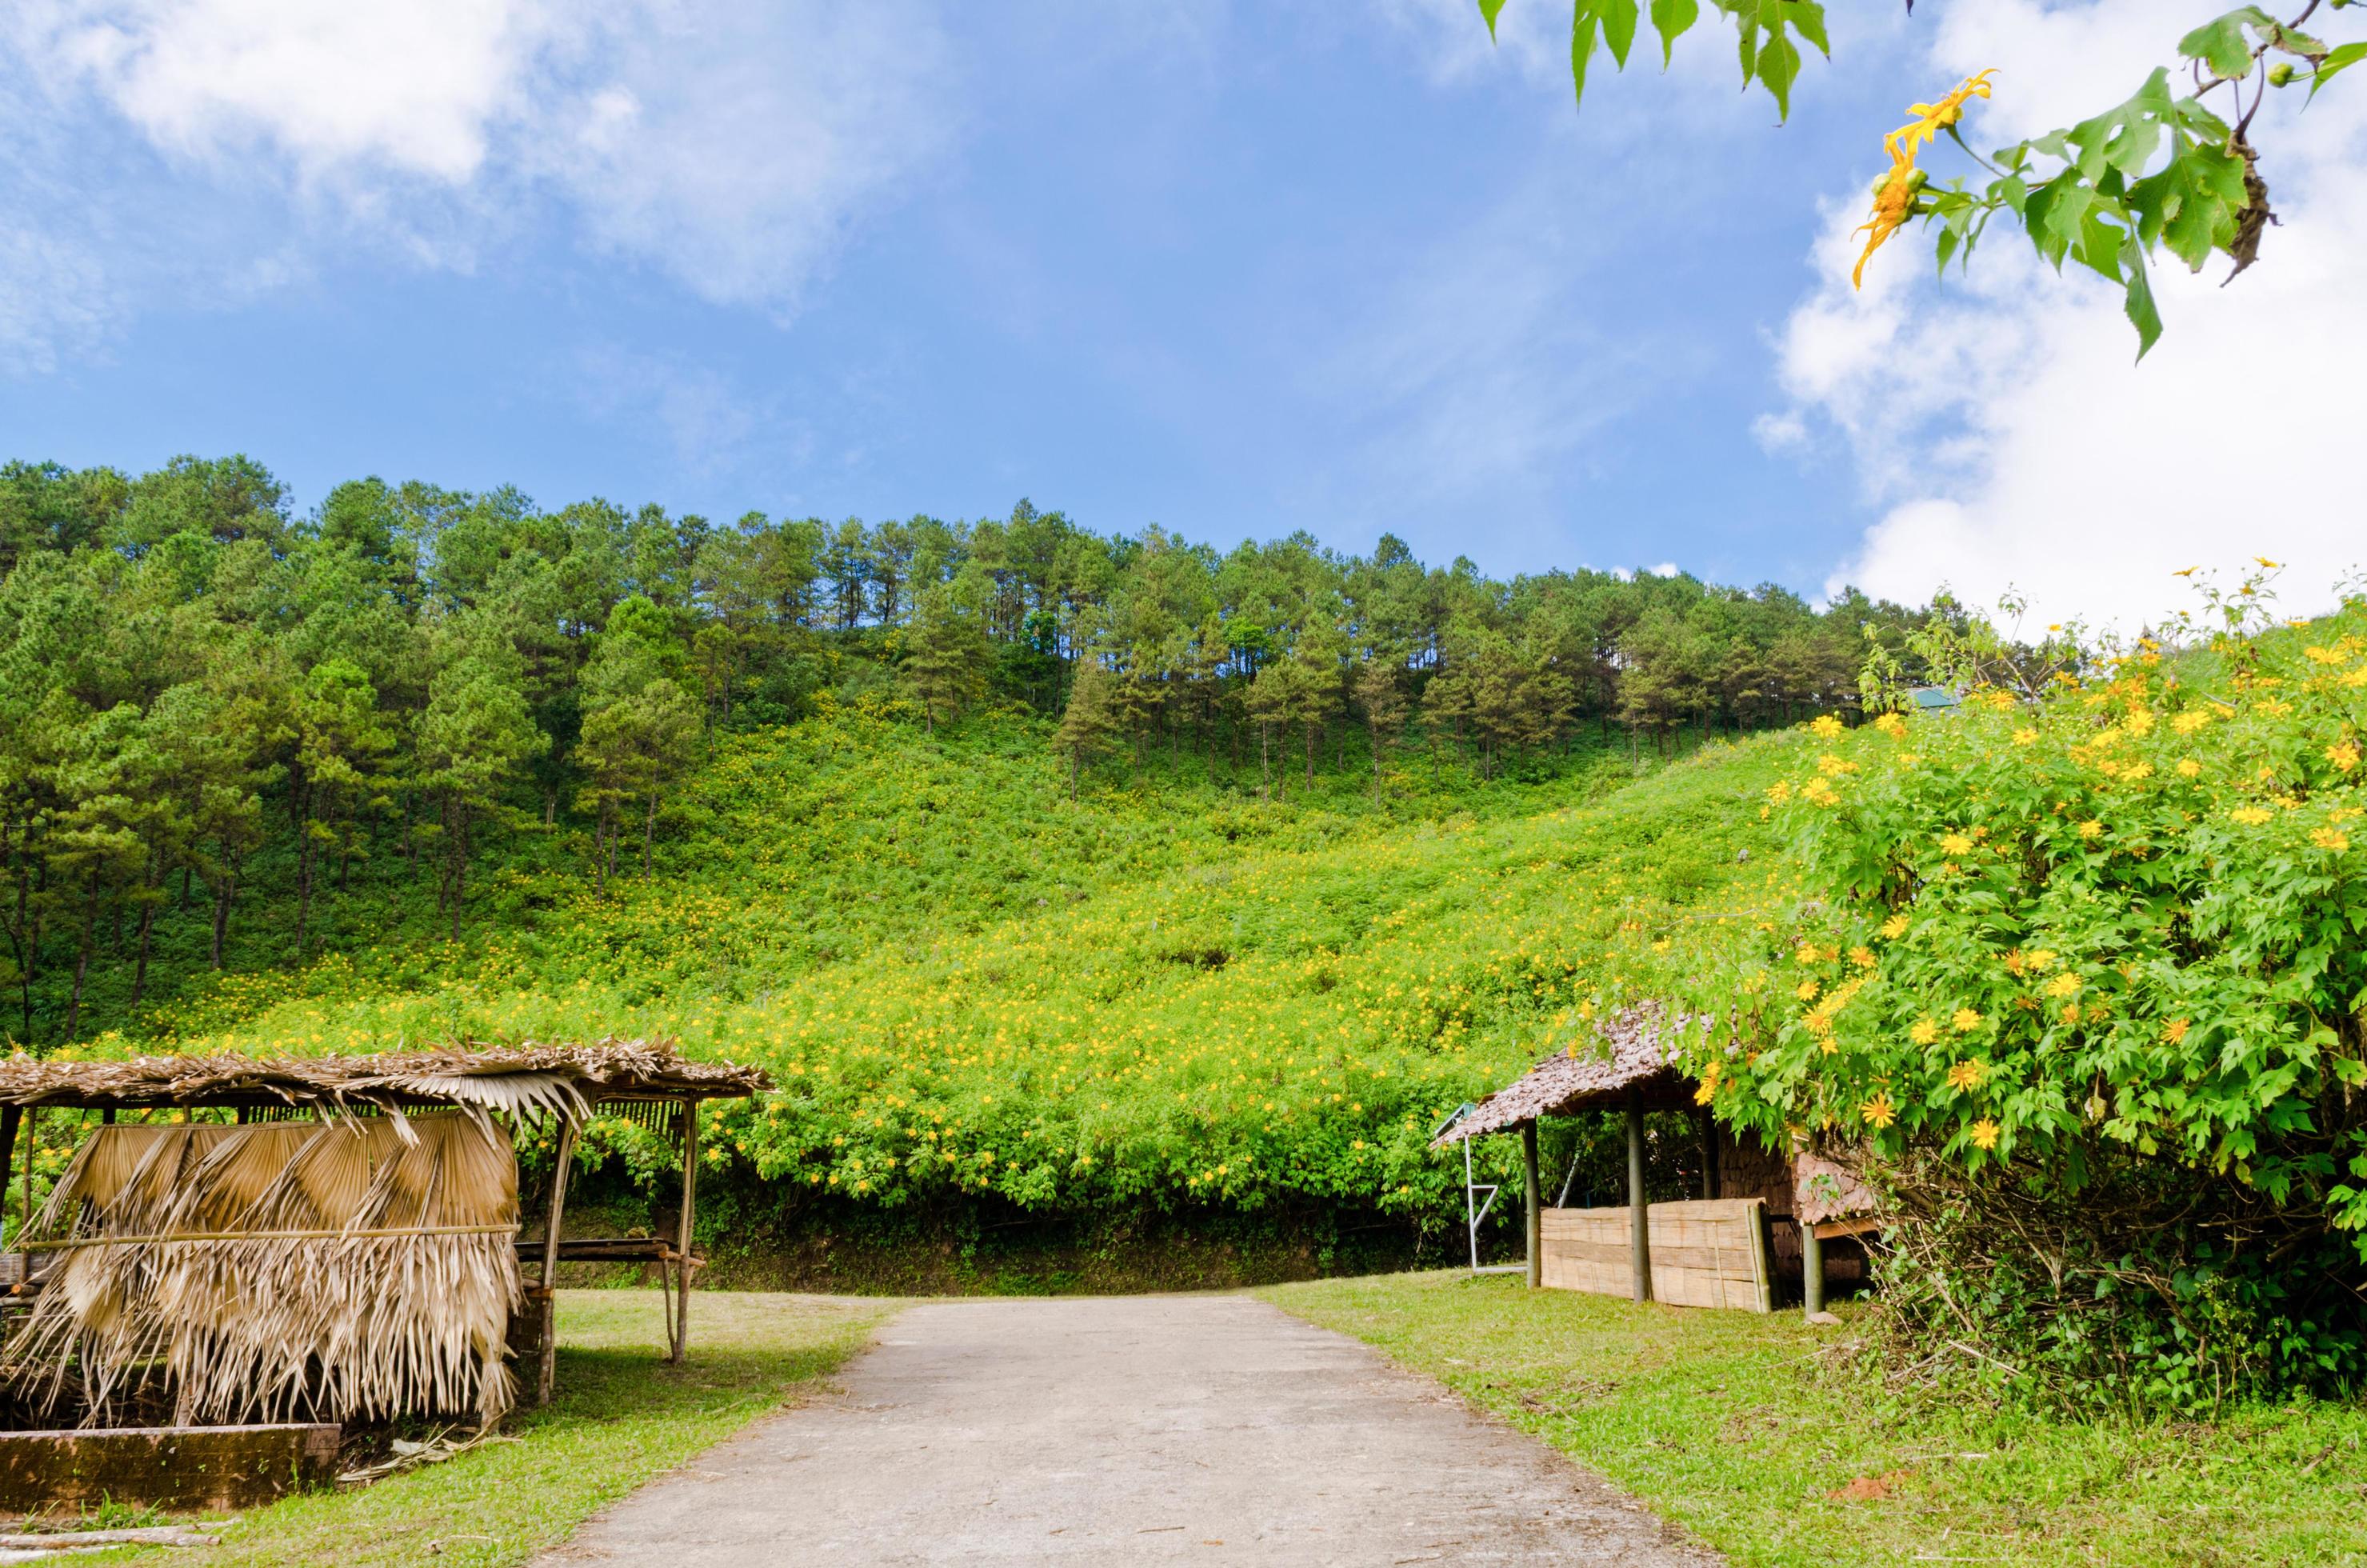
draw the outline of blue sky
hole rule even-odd
[[[0,197],[28,217],[0,244],[0,416],[9,454],[142,468],[178,452],[245,449],[290,481],[300,503],[368,472],[468,488],[514,483],[545,504],[600,495],[730,517],[746,510],[826,515],[980,517],[1025,495],[1105,531],[1156,524],[1224,544],[1299,528],[1347,550],[1385,531],[1495,572],[1671,562],[1722,581],[1775,580],[1811,593],[1862,568],[1881,590],[1913,597],[1994,551],[1978,530],[2010,528],[2017,461],[2067,461],[2047,429],[2000,432],[2031,355],[1966,368],[1963,382],[1916,383],[1901,367],[1952,349],[1901,339],[1954,322],[1955,338],[2067,336],[2054,315],[2033,315],[2044,280],[1935,292],[1913,247],[1886,256],[1901,276],[1871,302],[1833,293],[1863,183],[1908,99],[1944,87],[1961,55],[2071,20],[2160,48],[2142,6],[1990,0],[2023,34],[1953,34],[1886,5],[1840,29],[1843,69],[1812,66],[1786,127],[1762,96],[1741,97],[1728,42],[1705,29],[1667,79],[1603,76],[1573,113],[1554,6],[1513,0],[1505,44],[1491,51],[1466,0],[1093,6],[783,5],[752,11],[690,0],[428,0],[391,21],[223,0],[33,0],[13,28]],[[2126,378],[2125,330],[2109,312],[2071,397],[2101,377]],[[2074,284],[2044,296],[2088,329],[2099,313]]]

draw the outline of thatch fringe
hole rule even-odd
[[[509,1312],[523,1296],[513,1238],[518,1214],[516,1162],[509,1142],[481,1112],[309,1122],[104,1126],[84,1144],[28,1234],[31,1242],[125,1240],[70,1249],[4,1353],[7,1372],[46,1411],[73,1392],[91,1423],[104,1424],[115,1403],[164,1379],[172,1388],[178,1423],[370,1418],[432,1412],[495,1419],[512,1402],[511,1378],[502,1360]],[[416,1233],[504,1226],[490,1233]],[[226,1233],[232,1239],[156,1240]],[[289,1233],[324,1232],[334,1237],[299,1240]]]
[[[238,1056],[161,1056],[66,1062],[18,1054],[0,1059],[0,1103],[31,1106],[288,1106],[333,1111],[353,1106],[460,1105],[531,1119],[551,1114],[583,1116],[588,1104],[609,1098],[738,1097],[767,1090],[771,1080],[759,1069],[727,1063],[682,1058],[670,1040],[606,1040],[586,1044],[526,1042],[501,1046],[464,1041],[433,1050],[364,1056],[293,1057],[265,1061]]]

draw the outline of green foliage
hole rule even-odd
[[[1803,903],[1755,946],[1694,967],[1693,994],[1726,1020],[1705,1060],[1722,1116],[1777,1137],[1796,1131],[1860,1142],[1900,1168],[1899,1199],[1933,1221],[1931,1266],[1945,1277],[1961,1233],[2038,1237],[2054,1316],[2067,1323],[2066,1270],[2098,1298],[2117,1287],[2141,1293],[2134,1311],[2167,1312],[2160,1363],[2130,1364],[2123,1393],[2184,1403],[2246,1386],[2344,1385],[2365,1371],[2353,1281],[2367,1253],[2367,1123],[2354,1108],[2367,1069],[2367,910],[2356,865],[2367,844],[2361,744],[2367,720],[2367,605],[2354,600],[2330,618],[2240,636],[2223,630],[2181,653],[2149,641],[2056,681],[2043,699],[1976,691],[1954,717],[1827,733],[1809,767],[1770,791],[1799,835]],[[2336,1232],[2356,1236],[2347,1262],[2295,1268]],[[1941,1222],[1942,1198],[1967,1207],[1973,1230]],[[2124,1354],[2132,1335],[2078,1331]],[[2257,576],[2234,597],[2259,605]]]
[[[2176,45],[2195,83],[2193,95],[2173,95],[2169,68],[2155,71],[2132,97],[2085,120],[1981,158],[1956,131],[1959,105],[1915,106],[1918,137],[1892,147],[1893,167],[1878,184],[1870,255],[1899,222],[1919,217],[1934,225],[1937,265],[1966,264],[1994,219],[2002,216],[2022,226],[2042,256],[2058,269],[2072,259],[2120,285],[2143,358],[2164,330],[2147,268],[2161,247],[2196,271],[2216,252],[2230,257],[2238,274],[2255,263],[2261,233],[2274,217],[2248,131],[2268,92],[2306,80],[2309,97],[2367,54],[2367,40],[2333,46],[2299,29],[2318,8],[2313,0],[2293,22],[2282,22],[2256,5],[2237,8],[2190,30]],[[1810,0],[1711,0],[1736,28],[1744,84],[1763,85],[1785,119],[1803,58],[1795,37],[1829,56],[1821,6]],[[1638,21],[1638,0],[1573,0],[1571,73],[1580,100],[1598,40],[1624,71]],[[1994,177],[1977,191],[1960,179],[1934,187],[1913,166],[1916,145],[1942,131]],[[1656,0],[1649,10],[1667,66],[1676,40],[1699,20],[1698,0]],[[2233,119],[2215,115],[2202,100],[2224,89],[2233,105]],[[1492,40],[1503,0],[1479,0]]]

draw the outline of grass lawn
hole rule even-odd
[[[520,1441],[497,1444],[354,1492],[299,1496],[245,1516],[204,1559],[206,1568],[289,1568],[334,1562],[340,1568],[422,1563],[484,1568],[517,1563],[561,1540],[588,1515],[809,1389],[858,1349],[894,1302],[757,1293],[702,1292],[692,1300],[692,1354],[682,1369],[665,1365],[661,1301],[654,1290],[561,1291],[557,1396],[549,1408],[516,1414],[504,1426]],[[123,1552],[82,1561],[164,1561],[157,1555]]]
[[[1568,1291],[1527,1291],[1517,1278],[1440,1272],[1280,1285],[1258,1293],[1303,1318],[1364,1339],[1604,1474],[1741,1563],[1820,1568],[1909,1562],[2189,1565],[2367,1563],[2367,1406],[2252,1409],[2207,1424],[2069,1424],[1889,1391],[1879,1376],[1819,1352],[1852,1331],[1806,1328],[1795,1312],[1772,1316],[1651,1307]]]

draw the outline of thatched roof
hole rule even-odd
[[[425,1051],[363,1056],[326,1056],[260,1060],[241,1056],[163,1055],[115,1060],[51,1061],[19,1054],[0,1060],[0,1104],[33,1107],[106,1108],[206,1107],[383,1108],[452,1105],[537,1115],[556,1110],[582,1114],[589,1105],[609,1100],[745,1097],[773,1086],[761,1069],[684,1059],[669,1040],[607,1040],[588,1044],[524,1042],[512,1047],[464,1042]]]
[[[1629,1089],[1637,1089],[1648,1110],[1691,1108],[1696,1080],[1671,1063],[1675,1045],[1685,1032],[1705,1030],[1710,1020],[1645,1006],[1628,1009],[1603,1021],[1597,1041],[1581,1042],[1545,1059],[1522,1078],[1493,1094],[1441,1131],[1432,1147],[1444,1147],[1465,1137],[1499,1132],[1539,1118],[1625,1104]]]

